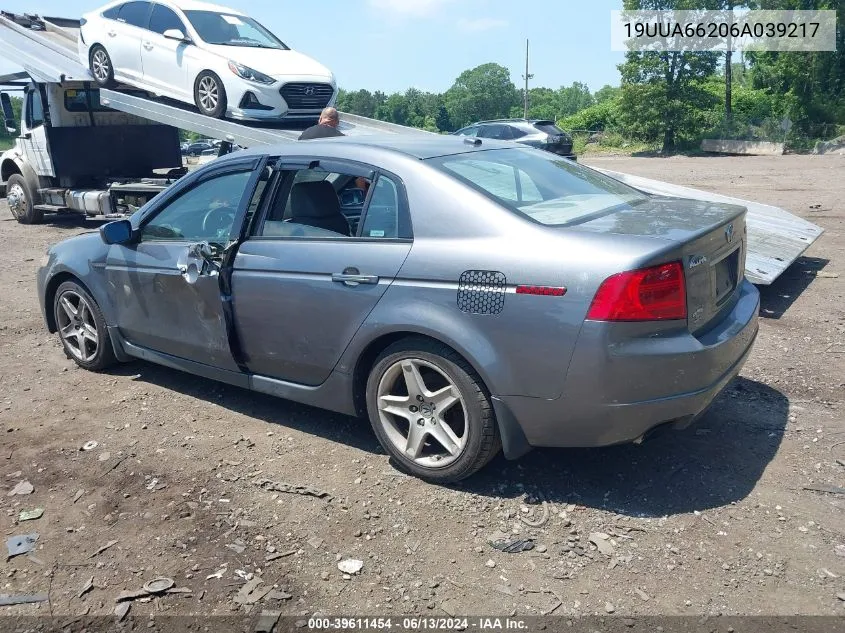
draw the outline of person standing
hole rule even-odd
[[[335,137],[344,135],[338,128],[340,123],[338,111],[332,107],[327,107],[321,113],[318,124],[308,128],[300,135],[299,140],[306,140]]]

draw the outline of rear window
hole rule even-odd
[[[551,121],[539,121],[534,123],[534,127],[540,131],[547,134],[552,135],[560,135],[564,134],[564,131],[557,127],[555,123]]]
[[[429,159],[429,163],[502,205],[534,221],[547,225],[558,226],[582,221],[589,216],[601,215],[621,207],[636,205],[648,199],[647,195],[608,177],[572,162],[541,151],[527,148],[516,148],[465,153]]]
[[[151,6],[149,2],[129,2],[121,6],[117,19],[122,22],[135,26],[143,28],[147,28],[149,15]]]

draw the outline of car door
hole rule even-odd
[[[134,346],[226,370],[239,371],[229,346],[229,332],[221,296],[220,271],[226,247],[236,242],[264,160],[253,158],[230,162],[202,174],[171,194],[162,194],[163,200],[136,222],[134,243],[112,245],[107,256],[106,273],[114,300],[117,326],[123,339]],[[200,250],[206,244],[205,257]]]
[[[245,364],[253,373],[304,385],[319,385],[328,378],[350,341],[396,277],[412,246],[412,239],[406,196],[401,180],[396,175],[375,172],[371,167],[321,161],[318,169],[285,164],[279,173],[273,195],[251,237],[242,243],[234,263],[232,282],[235,327]],[[293,188],[309,181],[330,180],[335,175],[363,177],[372,182],[356,236],[344,236],[322,229],[303,226],[289,220],[295,216]]]
[[[25,109],[26,115],[25,119],[26,129],[20,139],[21,144],[26,154],[29,158],[38,176],[54,177],[54,171],[48,148],[47,137],[43,104],[44,100],[44,94],[38,84],[32,84],[27,88]]]
[[[137,81],[142,79],[143,73],[141,55],[141,42],[146,33],[152,6],[150,2],[138,1],[126,2],[121,6],[114,20],[108,19],[104,20],[105,32],[102,43],[105,47],[112,61],[116,77]]]
[[[187,35],[186,26],[173,10],[163,4],[154,4],[149,23],[149,29],[144,33],[141,46],[141,55],[144,80],[146,84],[170,94],[185,96],[191,96],[191,90],[188,84],[188,57],[196,48],[188,42],[165,38],[164,31],[177,30]]]

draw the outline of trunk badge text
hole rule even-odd
[[[689,269],[693,269],[701,265],[705,264],[708,260],[706,256],[697,255],[690,258],[689,265]]]

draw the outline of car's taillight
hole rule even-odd
[[[587,320],[606,321],[638,321],[681,320],[687,318],[686,294],[684,272],[681,262],[673,262],[653,267],[617,274],[605,280],[594,298],[587,316]]]

